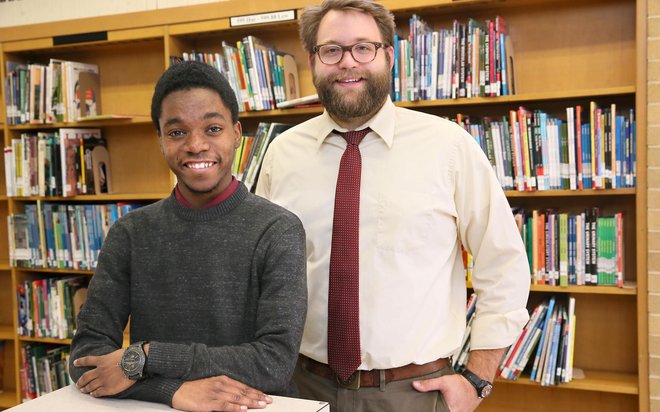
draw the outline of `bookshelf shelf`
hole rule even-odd
[[[14,335],[13,331],[14,331],[13,325],[0,325],[0,340],[9,340],[14,339]]]
[[[463,98],[436,100],[423,100],[412,102],[396,102],[396,106],[411,108],[454,106],[502,105],[514,103],[528,105],[551,101],[559,101],[563,102],[577,100],[606,98],[621,96],[633,96],[635,92],[635,86],[622,87],[603,88],[565,92],[550,92],[519,94],[506,96],[488,97]]]
[[[323,112],[323,107],[319,106],[312,106],[314,107],[295,108],[287,109],[283,109],[264,111],[253,111],[241,113],[240,116],[242,118],[256,118],[261,119],[273,117],[296,116],[308,116],[315,115],[319,114]]]
[[[622,288],[610,286],[582,286],[570,285],[565,287],[546,285],[531,285],[531,292],[538,292],[560,293],[581,294],[606,295],[613,295],[634,296],[637,294],[637,290],[636,286],[626,285]]]
[[[20,267],[16,267],[15,270],[21,272],[46,274],[66,276],[72,275],[87,276],[92,276],[94,272],[93,270],[83,270],[67,269],[45,268],[34,268]]]
[[[575,379],[568,383],[552,386],[552,388],[563,390],[579,390],[603,392],[632,395],[640,394],[636,374],[628,374],[585,370],[583,379]],[[523,376],[516,380],[497,379],[497,383],[517,385],[542,386],[539,383],[530,381],[528,376]]]
[[[620,189],[611,189],[595,190],[591,189],[583,190],[553,190],[531,191],[526,192],[518,191],[505,191],[507,198],[523,198],[546,197],[550,197],[554,198],[561,197],[581,197],[604,196],[629,196],[634,197],[637,191],[637,188],[622,188]]]
[[[169,196],[170,192],[164,192],[160,193],[117,193],[94,195],[81,195],[65,197],[43,197],[39,196],[13,197],[12,200],[19,202],[33,202],[37,201],[54,202],[105,202],[114,201],[118,202],[125,201],[156,201]]]
[[[145,115],[146,116],[120,117],[115,117],[101,118],[93,120],[80,121],[76,122],[49,123],[45,124],[25,124],[8,126],[8,129],[12,131],[50,130],[56,130],[60,128],[110,127],[115,126],[138,125],[151,124],[151,118]]]
[[[67,345],[71,345],[71,339],[44,338],[33,337],[21,336],[19,334],[18,339],[19,341],[27,343],[31,342],[38,343],[52,344]]]
[[[412,109],[429,108],[451,108],[469,106],[483,106],[519,104],[523,103],[529,105],[552,101],[559,101],[563,104],[568,101],[618,97],[634,97],[635,89],[634,85],[627,87],[619,87],[583,90],[569,93],[555,92],[550,92],[527,94],[519,94],[508,96],[447,99],[439,100],[423,100],[412,102],[394,102],[398,106]],[[315,115],[324,111],[322,106],[307,107],[266,111],[253,111],[241,113],[241,118],[290,116],[301,115]]]
[[[17,396],[15,391],[7,388],[5,388],[3,392],[0,392],[0,408],[10,408],[17,405],[16,400]]]
[[[637,288],[635,282],[624,282],[624,287],[620,288],[612,286],[593,286],[571,285],[565,287],[548,285],[530,285],[531,292],[559,293],[564,294],[578,294],[601,295],[632,296],[637,295]],[[467,288],[472,288],[471,282],[469,283]]]

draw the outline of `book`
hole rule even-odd
[[[505,379],[513,379],[515,370],[519,361],[522,357],[526,346],[530,341],[539,319],[544,310],[544,305],[539,305],[535,307],[531,316],[515,343],[511,345],[498,369],[498,376],[499,376]]]
[[[298,106],[303,105],[307,105],[319,102],[319,98],[317,94],[314,94],[306,96],[292,99],[283,101],[284,102],[277,103],[276,107],[279,109],[289,108]]]
[[[544,347],[546,344],[547,339],[550,334],[551,322],[552,314],[554,311],[555,301],[555,297],[551,296],[548,303],[548,307],[543,324],[542,332],[540,338],[539,345],[538,343],[534,361],[530,376],[530,381],[540,381],[540,379],[537,379],[537,375],[541,376],[539,370],[539,365],[542,359],[542,355],[544,352]]]
[[[110,156],[108,149],[104,144],[98,144],[93,146],[91,151],[92,171],[92,176],[94,187],[94,194],[108,193],[112,193],[113,191]]]
[[[277,136],[294,125],[290,124],[280,123],[271,123],[268,127],[267,131],[263,139],[261,139],[258,146],[255,151],[254,156],[247,171],[247,177],[244,177],[243,183],[251,190],[254,191],[257,183],[262,161],[268,146]]]
[[[65,108],[64,100],[62,67],[63,61],[58,59],[50,59],[47,71],[47,84],[46,107],[46,123],[62,122],[64,120]]]
[[[100,156],[97,154],[101,151],[107,154],[107,160],[109,163],[109,154],[107,151],[107,145],[106,141],[103,137],[100,129],[80,129],[82,137],[82,149],[81,158],[82,162],[81,173],[81,190],[82,194],[108,193],[107,183],[98,182],[94,179],[99,178],[99,172],[95,173],[95,159],[93,154],[97,153],[96,159]],[[106,174],[109,169],[109,164],[105,166]],[[97,167],[99,167],[97,159]]]
[[[17,179],[16,173],[17,169],[16,164],[14,150],[14,145],[10,146],[4,146],[4,153],[5,175],[6,192],[7,196],[12,197],[17,195],[16,181]]]
[[[99,89],[99,69],[98,65],[80,62],[70,61],[63,61],[63,75],[65,88],[64,93],[65,114],[64,120],[70,122],[76,121],[84,115],[94,115],[101,114],[96,108],[100,108]],[[83,85],[86,89],[81,89],[81,74],[83,79]]]
[[[98,116],[102,114],[100,94],[100,77],[98,71],[81,71],[78,78],[79,84],[79,114],[78,119],[88,117]]]
[[[453,365],[452,365],[455,371],[459,372],[464,369],[469,357],[471,325],[475,315],[477,296],[475,293],[471,293],[466,304],[466,328],[464,332],[461,344],[458,351],[452,356]]]
[[[619,276],[619,264],[617,254],[618,243],[617,238],[617,223],[615,217],[598,217],[597,220],[597,262],[596,267],[597,281],[598,285],[617,285]]]
[[[78,176],[80,169],[80,148],[82,144],[82,137],[77,133],[77,129],[62,128],[59,130],[60,146],[60,162],[62,182],[62,197],[73,196],[79,193],[79,189],[78,184],[79,180]]]

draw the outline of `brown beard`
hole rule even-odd
[[[341,76],[335,76],[322,78],[314,74],[313,80],[319,96],[320,101],[329,114],[338,119],[347,119],[363,117],[374,113],[380,109],[389,93],[390,89],[390,72],[386,70],[379,73],[373,73],[365,72],[363,77],[357,72],[354,77],[362,77],[366,83],[366,89],[360,92],[356,99],[348,99],[343,97],[341,93],[334,88],[334,83]],[[345,72],[341,77],[347,77]]]

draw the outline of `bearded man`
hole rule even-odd
[[[529,289],[529,270],[524,247],[505,196],[484,153],[469,134],[453,122],[425,113],[396,107],[389,98],[393,50],[394,18],[381,4],[368,0],[326,0],[319,6],[306,7],[300,19],[300,34],[319,97],[325,109],[323,114],[294,127],[277,137],[268,148],[258,181],[257,193],[297,214],[306,230],[308,297],[308,313],[294,379],[303,397],[328,401],[333,412],[473,411],[492,390],[492,381],[504,350],[517,338],[529,316],[525,307]],[[448,359],[459,347],[465,328],[466,284],[461,252],[461,244],[474,256],[472,286],[479,297],[471,334],[472,349],[465,373],[455,374]]]

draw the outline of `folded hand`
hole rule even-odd
[[[268,404],[272,403],[272,398],[259,391],[226,376],[218,376],[198,380],[185,382],[175,393],[173,398],[172,405],[174,408],[192,412],[211,411],[244,411],[250,408],[264,408]]]

